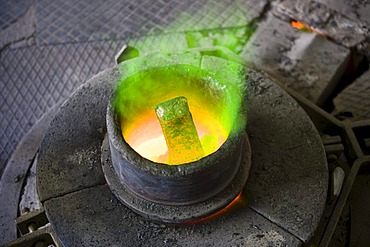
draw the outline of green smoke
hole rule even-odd
[[[218,122],[221,122],[226,131],[230,132],[235,127],[237,122],[243,123],[240,113],[245,91],[245,75],[243,65],[238,63],[214,56],[204,55],[197,51],[186,51],[179,53],[169,54],[157,53],[143,57],[133,59],[121,64],[122,77],[118,84],[115,97],[115,106],[122,120],[126,122],[131,122],[132,117],[144,114],[158,104],[169,99],[180,96],[186,97],[193,106],[197,106],[201,105],[205,107],[211,112]]]
[[[246,82],[246,76],[243,62],[239,55],[254,30],[248,22],[245,14],[238,5],[230,4],[227,9],[220,9],[220,6],[208,6],[206,11],[200,10],[189,18],[189,14],[184,13],[167,28],[167,32],[157,35],[150,35],[131,40],[124,51],[117,60],[121,71],[121,78],[118,83],[114,100],[114,104],[121,120],[129,125],[133,122],[133,118],[144,114],[158,104],[174,97],[184,96],[189,100],[189,104],[196,113],[198,107],[204,107],[223,127],[228,134],[238,133],[245,128],[246,120],[244,101],[245,92],[247,87]],[[230,13],[224,19],[217,14],[221,11]]]

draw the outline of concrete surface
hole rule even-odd
[[[335,108],[334,113],[338,114],[342,112],[347,112],[351,114],[350,120],[364,120],[370,118],[370,71],[367,71],[353,82],[352,84],[347,87],[342,91],[334,98],[334,102]]]
[[[282,83],[295,90],[310,100],[320,105],[328,98],[328,94],[335,88],[345,69],[349,59],[350,51],[314,33],[309,33],[298,30],[292,27],[289,23],[282,21],[271,15],[264,21],[259,26],[247,44],[241,56],[247,61],[247,64],[251,64],[259,69],[267,72]]]
[[[319,135],[313,124],[300,106],[286,93],[271,81],[266,74],[261,74],[250,70],[247,74],[250,83],[246,98],[246,104],[249,108],[247,130],[252,148],[252,169],[245,189],[250,198],[250,207],[264,217],[287,231],[297,238],[303,241],[308,241],[317,227],[326,198],[328,175],[325,152]],[[117,70],[113,68],[99,74],[90,80],[73,95],[63,106],[51,124],[42,145],[39,158],[37,177],[37,185],[40,199],[46,206],[46,213],[53,208],[47,206],[49,201],[105,183],[100,166],[100,151],[95,150],[104,138],[99,129],[105,130],[105,112],[108,97],[112,91],[113,84],[118,78]],[[58,223],[51,220],[52,225]],[[90,152],[83,151],[94,149]],[[79,156],[82,151],[83,156]]]
[[[312,28],[317,32],[329,38],[339,44],[348,48],[355,49],[360,53],[370,57],[370,32],[368,23],[369,17],[368,13],[369,5],[366,1],[352,1],[348,2],[344,1],[333,1],[329,0],[311,1],[303,1],[285,0],[278,4],[278,5],[274,12],[275,15],[286,20],[290,20],[290,19],[302,22]]]
[[[164,224],[152,222],[134,213],[129,209],[118,202],[109,189],[107,185],[101,185],[49,200],[45,204],[50,222],[55,222],[54,229],[59,235],[61,241],[67,246],[91,246],[217,246],[300,246],[301,242],[290,234],[250,209],[237,210],[227,217],[220,217],[212,221],[194,225],[190,224],[178,225]]]

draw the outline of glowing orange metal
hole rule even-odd
[[[189,110],[187,99],[185,97],[181,96],[163,102],[155,106],[155,111],[163,132],[168,148],[168,164],[181,164],[198,160],[205,156],[193,120],[192,115]]]
[[[154,111],[151,110],[137,117],[131,122],[127,123],[122,120],[121,125],[122,134],[131,147],[142,156],[155,162],[165,163],[168,164],[168,150],[165,139],[163,135],[161,127]],[[203,107],[195,107],[189,104],[190,110],[193,116],[194,123],[196,127],[202,146],[204,153],[204,157],[214,152],[226,141],[228,134],[224,129],[220,122],[215,120],[213,115]]]

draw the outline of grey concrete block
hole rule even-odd
[[[252,151],[252,166],[250,176],[247,182],[246,189],[251,197],[250,206],[255,210],[273,222],[287,230],[304,241],[308,241],[318,225],[326,200],[328,181],[328,170],[324,148],[316,128],[301,107],[289,96],[271,81],[265,78],[261,78],[259,74],[250,73],[249,79],[251,83],[250,87],[249,100],[247,101],[248,115],[247,133],[249,134]]]
[[[58,236],[65,246],[160,246],[164,245],[175,246],[300,246],[301,242],[298,239],[245,206],[237,208],[217,218],[197,224],[167,224],[152,222],[134,213],[119,202],[110,191],[107,184],[86,189],[60,197],[45,201],[45,209],[52,225]]]
[[[331,9],[335,10],[348,17],[355,21],[366,23],[368,25],[370,25],[370,4],[368,1],[354,0],[356,1],[338,0],[315,0],[318,2],[323,4]]]
[[[267,20],[260,25],[247,44],[241,56],[249,63],[258,68],[267,72],[283,84],[294,89],[307,98],[319,104],[323,103],[329,94],[338,82],[348,61],[350,51],[347,49],[331,42],[317,34],[303,32],[295,29],[288,23],[280,20],[273,16],[269,16]]]
[[[280,18],[287,20],[293,19],[302,22],[312,28],[319,33],[335,41],[335,42],[348,48],[354,48],[362,54],[369,56],[370,54],[370,41],[368,19],[368,14],[369,4],[365,2],[353,1],[333,1],[329,0],[313,1],[304,1],[284,0],[277,4],[276,8],[274,10],[274,14]]]
[[[370,118],[370,71],[367,71],[350,85],[340,92],[337,96],[333,101],[335,106],[334,115],[342,112],[347,112],[351,114],[351,120],[364,120]]]
[[[104,184],[105,180],[102,172],[100,156],[102,141],[104,137],[106,108],[109,96],[112,92],[113,84],[118,80],[117,71],[110,69],[92,78],[89,82],[83,85],[61,108],[51,123],[49,128],[41,145],[37,170],[37,186],[39,197],[42,202],[48,199],[99,184]]]

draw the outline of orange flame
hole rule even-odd
[[[153,109],[137,117],[130,125],[122,121],[121,126],[122,133],[127,143],[138,153],[143,157],[153,161],[168,164],[168,150],[162,130],[158,120]],[[194,107],[190,110],[193,116],[193,120],[196,127],[205,156],[206,156],[218,150],[221,145],[226,141],[228,135],[220,123],[214,120],[214,116],[209,112],[201,108]]]
[[[210,220],[220,216],[224,214],[234,208],[238,203],[243,201],[243,194],[241,191],[237,196],[236,198],[235,198],[227,205],[222,209],[210,215],[200,219],[192,221],[186,222],[186,224],[195,224]]]
[[[299,30],[312,33],[313,31],[313,30],[301,22],[292,20],[291,23],[292,27],[293,27]]]

